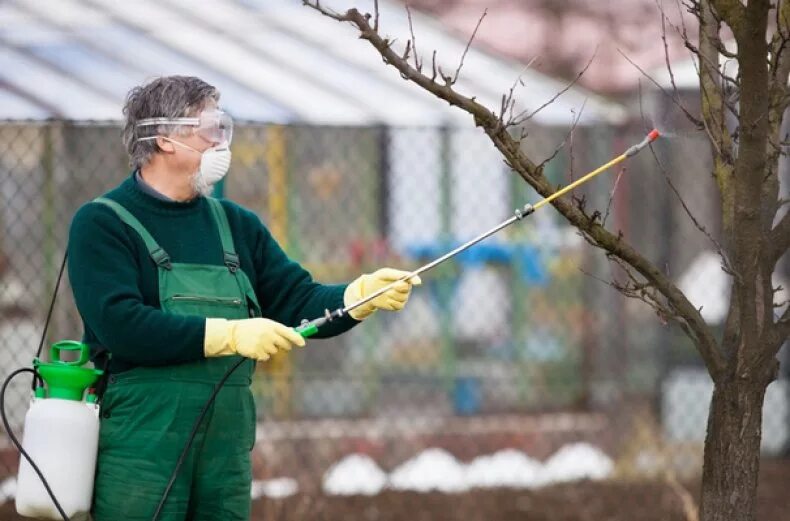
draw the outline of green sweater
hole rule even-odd
[[[203,358],[205,319],[198,316],[178,315],[160,311],[157,270],[138,234],[122,222],[108,206],[89,202],[78,210],[71,224],[68,247],[68,272],[76,304],[84,324],[84,341],[94,350],[101,345],[113,353],[109,371],[117,373],[139,366],[156,366],[181,363]],[[241,267],[250,280],[262,309],[263,316],[290,326],[296,326],[304,319],[312,319],[323,315],[326,308],[332,310],[343,306],[344,285],[322,285],[313,281],[311,275],[298,264],[288,258],[255,214],[229,201],[223,200]],[[134,215],[175,262],[224,265],[218,232],[207,201],[201,197],[186,203],[165,201],[144,193],[131,175],[127,180],[104,196],[121,204]],[[357,322],[349,316],[323,327],[315,337],[335,336],[353,327]]]

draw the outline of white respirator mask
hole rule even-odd
[[[204,196],[210,195],[215,184],[222,180],[228,172],[231,161],[231,152],[229,146],[226,142],[210,148],[202,152],[190,146],[165,136],[160,136],[164,139],[200,154],[201,158],[199,169],[193,176],[193,186],[197,192]]]

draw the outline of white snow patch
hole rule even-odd
[[[473,460],[468,466],[466,472],[466,479],[469,487],[490,488],[504,487],[521,488],[531,488],[541,484],[541,476],[543,465],[538,461],[530,458],[520,451],[514,449],[500,450],[493,455],[481,456]]]
[[[678,282],[678,286],[696,308],[701,308],[701,315],[708,322],[717,324],[723,321],[728,311],[729,304],[730,284],[731,280],[729,275],[722,270],[722,258],[714,251],[704,251],[698,255],[687,269],[681,276]]]
[[[323,480],[323,489],[325,493],[332,495],[374,495],[379,493],[387,483],[387,475],[369,456],[358,454],[352,454],[335,463],[325,474]]]
[[[278,478],[269,480],[256,480],[252,482],[251,491],[251,498],[254,500],[265,496],[272,498],[283,498],[288,497],[297,493],[299,488],[297,481],[291,478]]]
[[[612,460],[600,450],[586,443],[578,443],[564,446],[545,462],[543,470],[543,480],[545,484],[585,479],[604,479],[610,475],[614,466]]]
[[[683,291],[694,306],[701,309],[701,315],[705,320],[714,324],[722,323],[726,317],[729,309],[731,278],[722,268],[722,258],[714,251],[704,251],[697,256],[678,281],[678,287]],[[772,275],[772,284],[774,288],[783,288],[775,292],[773,301],[776,307],[774,313],[776,317],[781,315],[787,305],[788,293],[788,281],[777,272]]]
[[[411,490],[423,492],[434,490],[445,492],[462,492],[468,489],[465,477],[466,471],[465,466],[457,461],[452,455],[442,449],[432,448],[424,451],[414,458],[402,464],[393,471],[390,476],[390,488],[397,490]]]
[[[17,489],[17,482],[15,477],[8,477],[0,483],[0,502],[4,502],[12,500],[15,498]]]

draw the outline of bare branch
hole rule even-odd
[[[596,56],[597,48],[585,66],[570,83],[569,83],[554,96],[549,100],[532,112],[527,115],[523,115],[527,112],[523,111],[509,122],[508,126],[513,125],[520,125],[532,118],[538,113],[558,99],[563,94],[575,85],[587,70],[592,63]]]
[[[790,211],[788,211],[771,231],[768,238],[768,241],[771,246],[770,249],[770,263],[775,264],[790,248]]]
[[[380,15],[379,6],[379,0],[374,0],[374,23],[373,30],[374,32],[378,32],[379,26],[379,19]]]
[[[404,61],[408,61],[411,49],[411,40],[408,40],[403,54],[401,57]]]
[[[790,306],[788,306],[785,310],[781,318],[777,321],[780,325],[784,323],[790,326]]]
[[[715,248],[722,260],[725,272],[730,274],[736,276],[732,268],[732,264],[720,244],[696,218],[674,184],[668,172],[664,167],[657,155],[652,144],[648,146],[656,163],[666,182],[680,203],[685,212],[697,229],[704,234]],[[641,85],[639,94],[640,108],[640,112],[643,122],[645,122],[641,93]]]
[[[646,78],[652,82],[659,90],[662,94],[668,98],[677,106],[681,109],[689,121],[699,130],[704,130],[704,123],[698,118],[692,115],[679,101],[676,88],[675,89],[675,97],[668,92],[651,76],[619,49],[616,50],[632,65]],[[674,86],[674,79],[673,81],[673,88]]]
[[[438,67],[439,75],[444,83],[448,88],[452,88],[452,77],[444,73],[444,72],[441,66]]]
[[[502,130],[497,117],[492,111],[472,98],[461,95],[445,83],[444,85],[425,75],[416,66],[414,67],[404,60],[390,48],[389,43],[377,33],[373,31],[366,17],[353,7],[342,15],[336,16],[326,15],[341,21],[349,21],[359,29],[361,39],[367,40],[381,55],[384,62],[396,68],[403,77],[413,82],[432,94],[449,103],[464,110],[474,117],[476,124],[480,126],[496,128]],[[324,14],[327,10],[319,5],[318,0],[303,0],[304,4]],[[445,78],[440,66],[436,66],[437,73]],[[413,39],[412,41],[412,52],[416,53]]]
[[[612,188],[609,194],[609,197],[604,215],[602,219],[602,225],[605,226],[610,213],[611,208],[614,196],[619,185],[620,180],[623,174],[627,168],[623,167],[619,169]]]
[[[455,84],[460,74],[461,69],[464,63],[464,60],[475,37],[478,30],[483,20],[487,14],[487,10],[486,8],[478,21],[474,30],[470,38],[467,43],[466,47],[461,57],[460,62],[456,71],[452,79],[451,84]]]
[[[725,272],[735,277],[739,276],[733,269],[732,264],[720,243],[716,240],[706,228],[698,221],[681,195],[672,181],[668,173],[659,160],[651,146],[651,152],[659,168],[662,173],[667,184],[675,195],[687,215],[697,229],[705,235],[714,247],[721,258],[723,263],[723,268]]]
[[[509,90],[506,101],[503,105],[503,109],[500,113],[500,122],[504,123],[504,116],[505,112],[504,107],[510,106],[510,115],[506,126],[512,126],[511,123],[514,118],[512,111],[515,106],[515,102],[514,95],[516,87],[520,84],[523,86],[524,84],[521,78],[532,65],[537,58],[535,55],[527,64],[518,76]]]
[[[790,51],[787,50],[790,32],[790,8],[785,0],[776,7],[776,20],[777,28],[770,44],[769,78],[768,82],[769,102],[768,116],[770,124],[769,136],[768,140],[772,150],[768,152],[768,172],[771,176],[764,185],[766,201],[778,201],[772,210],[777,211],[779,207],[778,196],[779,188],[778,169],[780,156],[787,155],[781,134],[782,123],[787,109],[790,104],[790,89],[788,89],[788,77],[790,73]]]
[[[500,124],[504,124],[504,116],[508,110],[511,105],[511,98],[504,94],[502,94],[501,99],[499,115],[498,119]]]
[[[788,304],[784,312],[771,328],[767,328],[765,332],[765,337],[760,340],[773,347],[768,353],[769,357],[775,354],[790,338],[790,304]]]
[[[410,6],[407,0],[405,6],[406,7],[409,26],[413,51],[414,51],[414,66],[416,70],[421,72],[422,68],[422,64],[419,59],[419,55],[417,51],[416,42],[416,37],[414,32],[413,25],[411,10]],[[435,50],[434,52],[434,58],[435,56]]]
[[[709,0],[709,3],[715,11],[718,19],[722,20],[730,27],[738,38],[742,32],[743,21],[746,15],[746,7],[742,4],[740,0]]]
[[[668,44],[666,36],[666,17],[660,0],[656,0],[657,6],[661,14],[661,34],[664,50],[665,63],[670,79],[673,94],[671,97],[672,101],[681,109],[686,116],[695,126],[700,131],[703,127],[702,123],[699,118],[692,116],[689,110],[682,104],[679,92],[676,84],[673,70],[670,61]],[[681,37],[687,39],[686,29],[684,25]],[[659,88],[665,95],[669,96],[660,85]],[[644,74],[644,70],[638,69]]]
[[[715,110],[711,110],[707,118],[703,117],[703,122],[705,132],[708,137],[709,141],[716,151],[716,158],[721,160],[729,166],[733,165],[735,161],[732,145],[732,137],[727,133],[721,130],[725,125],[716,119],[717,113]],[[711,104],[709,95],[706,87],[701,85],[700,93],[701,95],[703,108]],[[722,112],[718,114],[722,116],[721,121],[725,118]],[[724,139],[725,135],[727,139],[726,144]],[[703,110],[703,116],[706,114]],[[714,133],[713,129],[718,131]]]
[[[570,139],[572,144],[572,137],[580,119],[586,104],[586,98],[580,109],[578,115],[574,119],[570,128],[562,142],[557,146],[551,155],[540,163],[537,167],[541,172],[545,165],[549,162],[556,157],[556,156]]]
[[[714,40],[718,39],[719,23],[706,3],[702,3],[700,14],[700,28],[698,57],[700,57],[699,69],[703,119],[710,142],[715,148],[713,173],[718,185],[721,196],[725,234],[729,233],[733,224],[734,198],[733,177],[735,158],[732,139],[726,127],[724,96],[717,80],[720,73],[718,65],[719,55]]]
[[[729,51],[724,44],[718,34],[711,34],[710,37],[711,41],[721,55],[726,57],[730,59],[737,59],[737,53]],[[697,50],[686,36],[684,42],[688,49],[692,51],[693,53],[698,54],[698,48]],[[702,16],[697,15],[698,19]]]
[[[302,0],[303,5],[314,9],[326,16],[342,22],[351,21],[348,17],[348,13],[343,15],[321,5],[320,0]]]
[[[732,60],[736,60],[738,56],[737,57],[737,53],[729,51],[726,47],[722,41],[720,37],[716,36],[718,37],[712,38],[712,42],[715,46],[720,55]],[[729,82],[734,83],[738,81],[730,77],[725,77]]]
[[[700,313],[668,277],[640,254],[620,236],[612,234],[600,225],[598,216],[585,214],[583,210],[583,199],[574,198],[571,202],[561,199],[554,200],[552,204],[591,244],[622,260],[632,267],[663,295],[669,308],[682,317],[681,327],[695,343],[710,373],[715,376],[719,374],[726,363],[718,349],[716,341]],[[554,190],[542,174],[536,172],[517,144],[504,133],[496,133],[486,128],[488,135],[518,173],[540,194],[546,198]],[[573,206],[578,202],[580,207]]]
[[[569,149],[569,156],[568,160],[569,170],[569,177],[571,182],[575,181],[574,168],[574,154],[573,150],[574,140],[574,134],[571,133],[569,137],[569,141],[568,145]]]
[[[677,99],[679,104],[679,95],[675,80],[674,73],[670,62],[668,44],[666,36],[666,17],[661,4],[659,0],[655,0],[661,14],[661,35],[664,51],[665,63],[670,79],[675,99]],[[687,112],[684,108],[684,112]]]
[[[684,41],[689,41],[688,34],[683,13],[683,9],[681,5],[681,0],[676,0],[676,5],[678,12],[678,18],[680,22],[680,27],[681,28],[677,29],[679,34]]]
[[[608,260],[619,267],[626,276],[628,280],[625,282],[619,282],[613,279],[608,281],[594,275],[581,268],[580,271],[591,278],[611,287],[626,297],[641,301],[651,307],[664,325],[670,321],[681,323],[682,319],[678,314],[665,304],[663,300],[652,285],[638,278],[626,263],[612,256],[607,256]]]

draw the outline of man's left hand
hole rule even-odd
[[[383,268],[369,274],[364,274],[349,284],[344,294],[344,305],[348,306],[363,299],[381,289],[397,281],[391,288],[366,304],[349,311],[349,315],[356,320],[362,320],[378,309],[397,311],[402,310],[409,298],[412,286],[421,284],[420,276],[414,276],[407,280],[400,280],[409,275],[410,272],[389,268]]]

